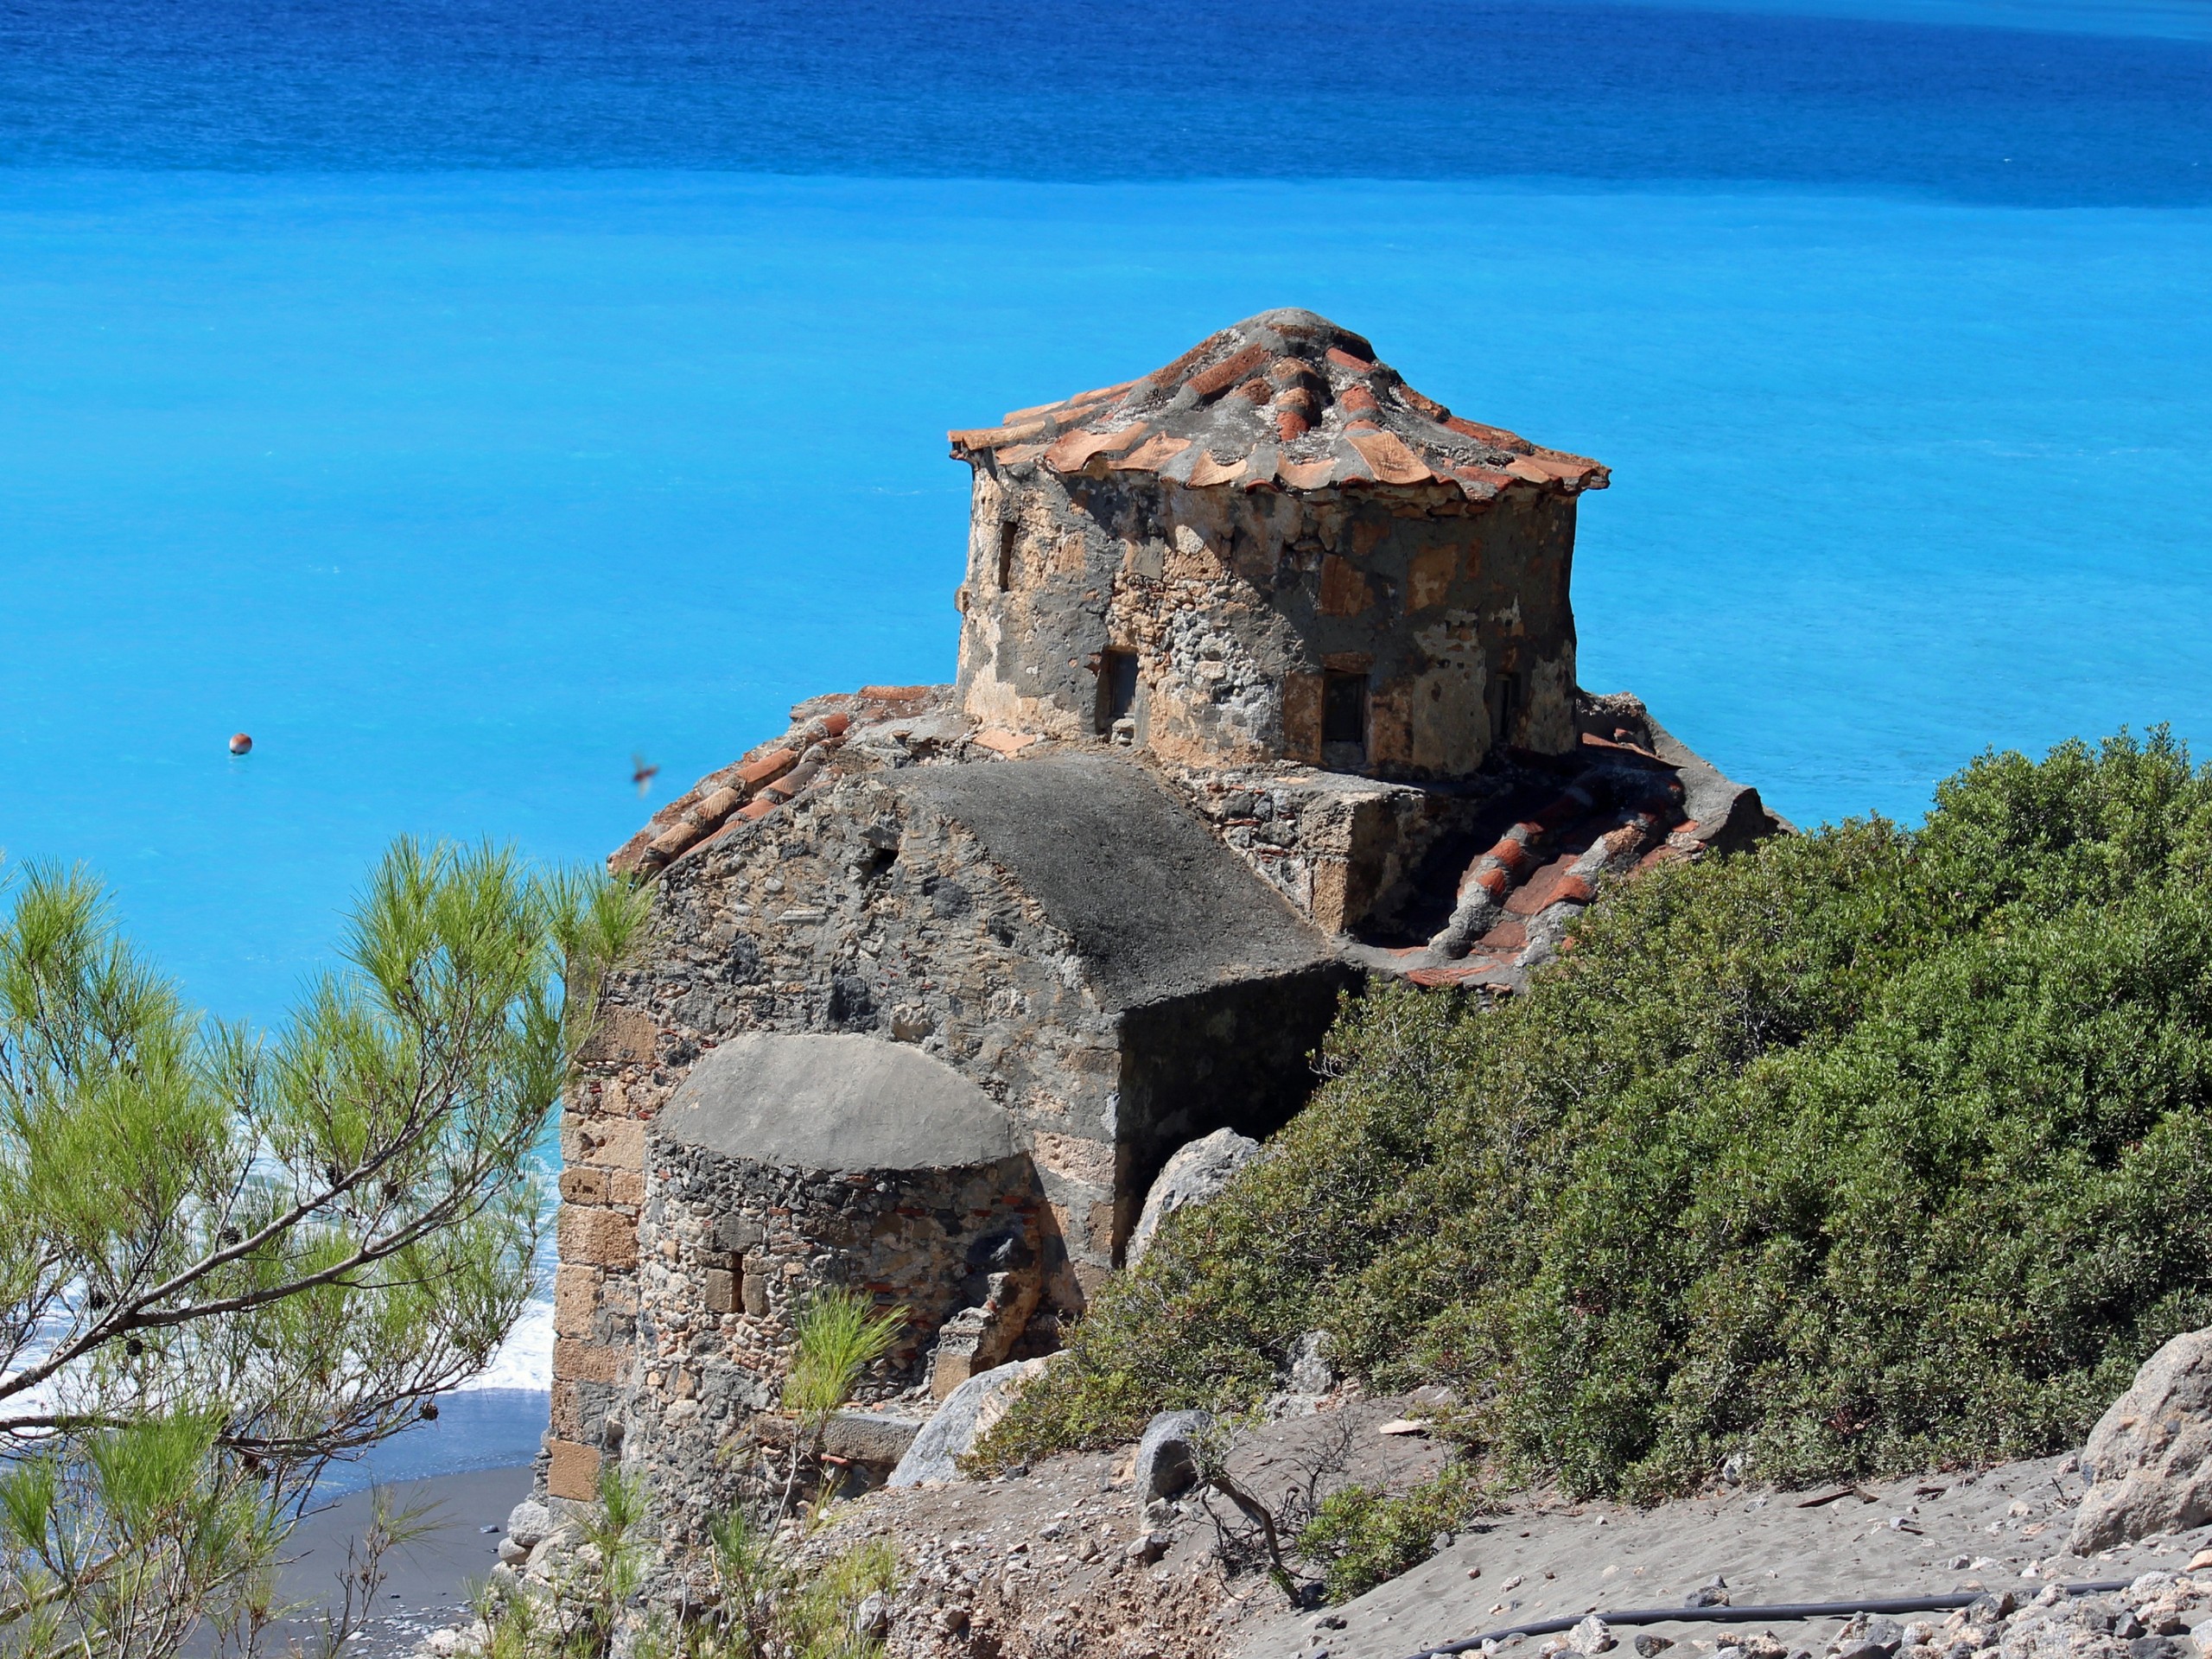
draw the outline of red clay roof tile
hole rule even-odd
[[[1274,353],[1267,346],[1256,344],[1249,346],[1212,366],[1192,376],[1185,384],[1190,393],[1201,403],[1216,397],[1274,357]]]
[[[1596,461],[1541,448],[1502,429],[1469,422],[1404,384],[1363,339],[1308,311],[1267,312],[1211,335],[1154,374],[1063,401],[1010,411],[999,426],[950,434],[955,455],[976,461],[989,454],[1001,465],[1040,464],[1056,472],[1112,470],[1161,474],[1196,487],[1275,486],[1300,492],[1346,484],[1451,487],[1471,500],[1486,500],[1510,488],[1569,493],[1606,486],[1607,471]]]
[[[1191,446],[1191,439],[1170,436],[1164,433],[1156,433],[1127,455],[1109,463],[1113,469],[1156,471],[1168,460]]]
[[[799,757],[796,751],[780,748],[772,751],[756,760],[739,768],[734,779],[747,789],[753,789],[780,775],[798,763]]]
[[[1408,484],[1428,481],[1434,476],[1427,464],[1417,458],[1397,436],[1388,432],[1378,432],[1372,435],[1348,435],[1348,440],[1365,457],[1378,480],[1389,484]]]
[[[1230,462],[1217,461],[1211,453],[1203,453],[1191,472],[1189,482],[1196,487],[1235,481],[1243,477],[1245,464],[1243,457]]]

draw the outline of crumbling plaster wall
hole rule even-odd
[[[1551,753],[1573,745],[1574,637],[1568,595],[1576,506],[1573,497],[1525,486],[1479,503],[1444,485],[1304,492],[1190,486],[1098,463],[1065,479],[1033,462],[1004,466],[987,454],[976,461],[958,686],[967,713],[983,721],[1065,739],[1096,730],[1102,652],[1128,649],[1140,657],[1135,740],[1169,763],[1216,765],[1284,760],[1321,765],[1323,674],[1330,669],[1371,675],[1368,771],[1382,777],[1451,778],[1471,773],[1489,751],[1501,677],[1514,683],[1509,742]]]

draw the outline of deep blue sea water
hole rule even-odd
[[[627,783],[634,751],[677,788],[777,728],[788,702],[822,690],[950,674],[967,493],[944,429],[1147,370],[1224,322],[1274,305],[1309,305],[1366,334],[1414,384],[1459,410],[1612,464],[1615,488],[1585,500],[1576,588],[1585,684],[1642,692],[1664,721],[1800,821],[1922,810],[1932,782],[1980,750],[2165,721],[2203,744],[2212,707],[2212,0],[1668,3],[1285,3],[907,6],[486,0],[0,0],[0,848],[104,872],[130,929],[216,1011],[270,1020],[328,950],[363,868],[393,833],[499,838],[549,860],[599,857],[649,810]]]

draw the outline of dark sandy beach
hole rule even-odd
[[[456,1622],[474,1582],[481,1580],[493,1567],[508,1511],[529,1492],[530,1468],[524,1465],[394,1483],[382,1489],[395,1510],[422,1503],[436,1505],[434,1530],[418,1541],[386,1557],[388,1577],[378,1593],[370,1624],[346,1649],[349,1659],[406,1655],[429,1632]],[[284,1599],[304,1605],[299,1616],[269,1645],[281,1654],[294,1639],[306,1646],[317,1631],[319,1610],[335,1602],[348,1544],[365,1529],[372,1512],[372,1491],[364,1490],[337,1497],[310,1510],[291,1537],[280,1587]]]

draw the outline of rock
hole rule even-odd
[[[1160,1533],[1148,1531],[1132,1540],[1123,1551],[1125,1558],[1135,1563],[1147,1563],[1156,1560],[1166,1551],[1169,1540]]]
[[[869,1638],[880,1637],[887,1632],[890,1622],[888,1603],[881,1592],[872,1592],[861,1600],[854,1615],[854,1629],[860,1636]]]
[[[505,1528],[507,1539],[527,1552],[551,1534],[557,1523],[549,1507],[533,1499],[525,1499],[510,1511]]]
[[[2212,1519],[2212,1330],[2177,1336],[2154,1353],[2092,1430],[2082,1452],[2082,1471],[2093,1483],[2082,1502],[2067,1548],[2083,1555],[2160,1530],[2184,1530]]]
[[[1241,1168],[1260,1154],[1262,1149],[1258,1142],[1225,1128],[1185,1145],[1171,1156],[1151,1187],[1125,1251],[1125,1264],[1134,1267],[1141,1260],[1163,1219],[1180,1207],[1216,1196]]]
[[[1194,1443],[1211,1426],[1213,1419],[1208,1412],[1187,1410],[1159,1414],[1150,1421],[1141,1440],[1132,1468],[1134,1489],[1140,1504],[1175,1497],[1195,1483],[1198,1474]]]
[[[922,1426],[918,1420],[881,1413],[857,1410],[840,1410],[831,1416],[826,1427],[823,1449],[830,1455],[877,1465],[896,1465],[913,1443]]]
[[[1618,1643],[1610,1628],[1602,1618],[1593,1613],[1583,1618],[1570,1633],[1573,1648],[1584,1655],[1595,1655],[1607,1652],[1617,1646]]]
[[[1671,1639],[1649,1633],[1641,1633],[1635,1637],[1632,1644],[1638,1659],[1656,1659],[1656,1656],[1670,1649],[1675,1644]]]
[[[918,1433],[887,1481],[891,1487],[912,1486],[926,1481],[955,1481],[963,1478],[956,1463],[1002,1414],[1019,1389],[1044,1371],[1048,1361],[1035,1359],[997,1367],[968,1379],[949,1396]]]
[[[1336,1377],[1325,1356],[1327,1342],[1326,1333],[1316,1331],[1305,1333],[1292,1348],[1287,1378],[1290,1393],[1315,1395],[1328,1394],[1335,1386]]]
[[[501,1539],[497,1552],[499,1560],[511,1566],[519,1566],[529,1559],[531,1552],[512,1537]]]
[[[1836,1659],[1892,1659],[1904,1643],[1904,1630],[1897,1621],[1885,1617],[1859,1614],[1847,1620],[1829,1649]]]
[[[1716,1576],[1685,1596],[1683,1605],[1688,1607],[1698,1608],[1730,1605],[1730,1599],[1724,1578]]]
[[[2192,1659],[2192,1651],[2188,1645],[2171,1636],[2145,1635],[2133,1639],[2128,1644],[2129,1659]]]

